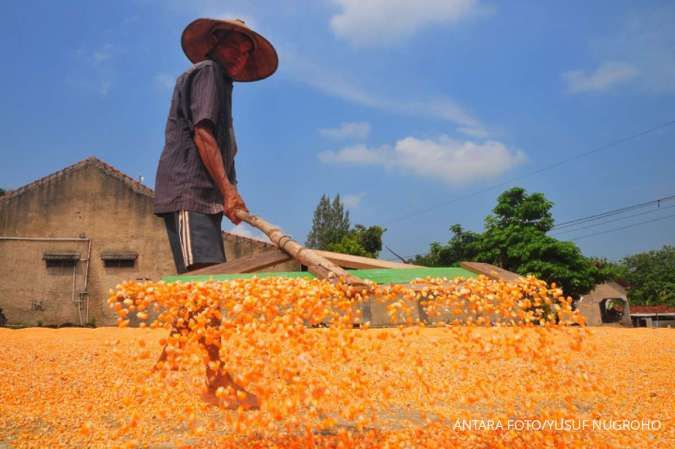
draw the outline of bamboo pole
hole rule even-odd
[[[309,271],[320,279],[326,279],[332,282],[337,282],[341,279],[346,284],[357,286],[361,285],[365,286],[365,283],[357,277],[350,274],[346,271],[313,251],[301,245],[284,232],[278,227],[269,223],[260,217],[250,214],[240,209],[236,211],[237,217],[266,234],[272,242],[308,268]]]

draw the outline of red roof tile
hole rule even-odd
[[[670,306],[666,305],[631,305],[630,310],[631,314],[642,313],[648,314],[651,313],[675,313],[675,307]]]

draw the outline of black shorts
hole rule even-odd
[[[179,211],[173,213],[161,214],[164,219],[173,256],[177,273],[181,274],[191,270],[214,264],[226,262],[221,227],[223,214],[204,214],[191,211]]]

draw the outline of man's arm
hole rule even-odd
[[[224,164],[220,150],[212,130],[212,124],[207,120],[202,120],[194,127],[194,141],[204,165],[224,197],[224,213],[234,224],[238,224],[242,221],[233,213],[237,209],[242,209],[247,211],[246,205],[240,196],[235,186],[231,184],[225,172]]]

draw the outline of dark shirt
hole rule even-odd
[[[234,162],[237,149],[232,123],[231,106],[232,81],[218,62],[207,60],[194,65],[177,79],[165,130],[165,145],[161,155],[156,176],[154,213],[159,214],[185,210],[209,214],[222,213],[224,198],[202,161],[193,139],[194,133],[194,126],[203,120],[209,120],[213,126],[213,131],[222,155],[226,174],[233,185],[237,183]]]

